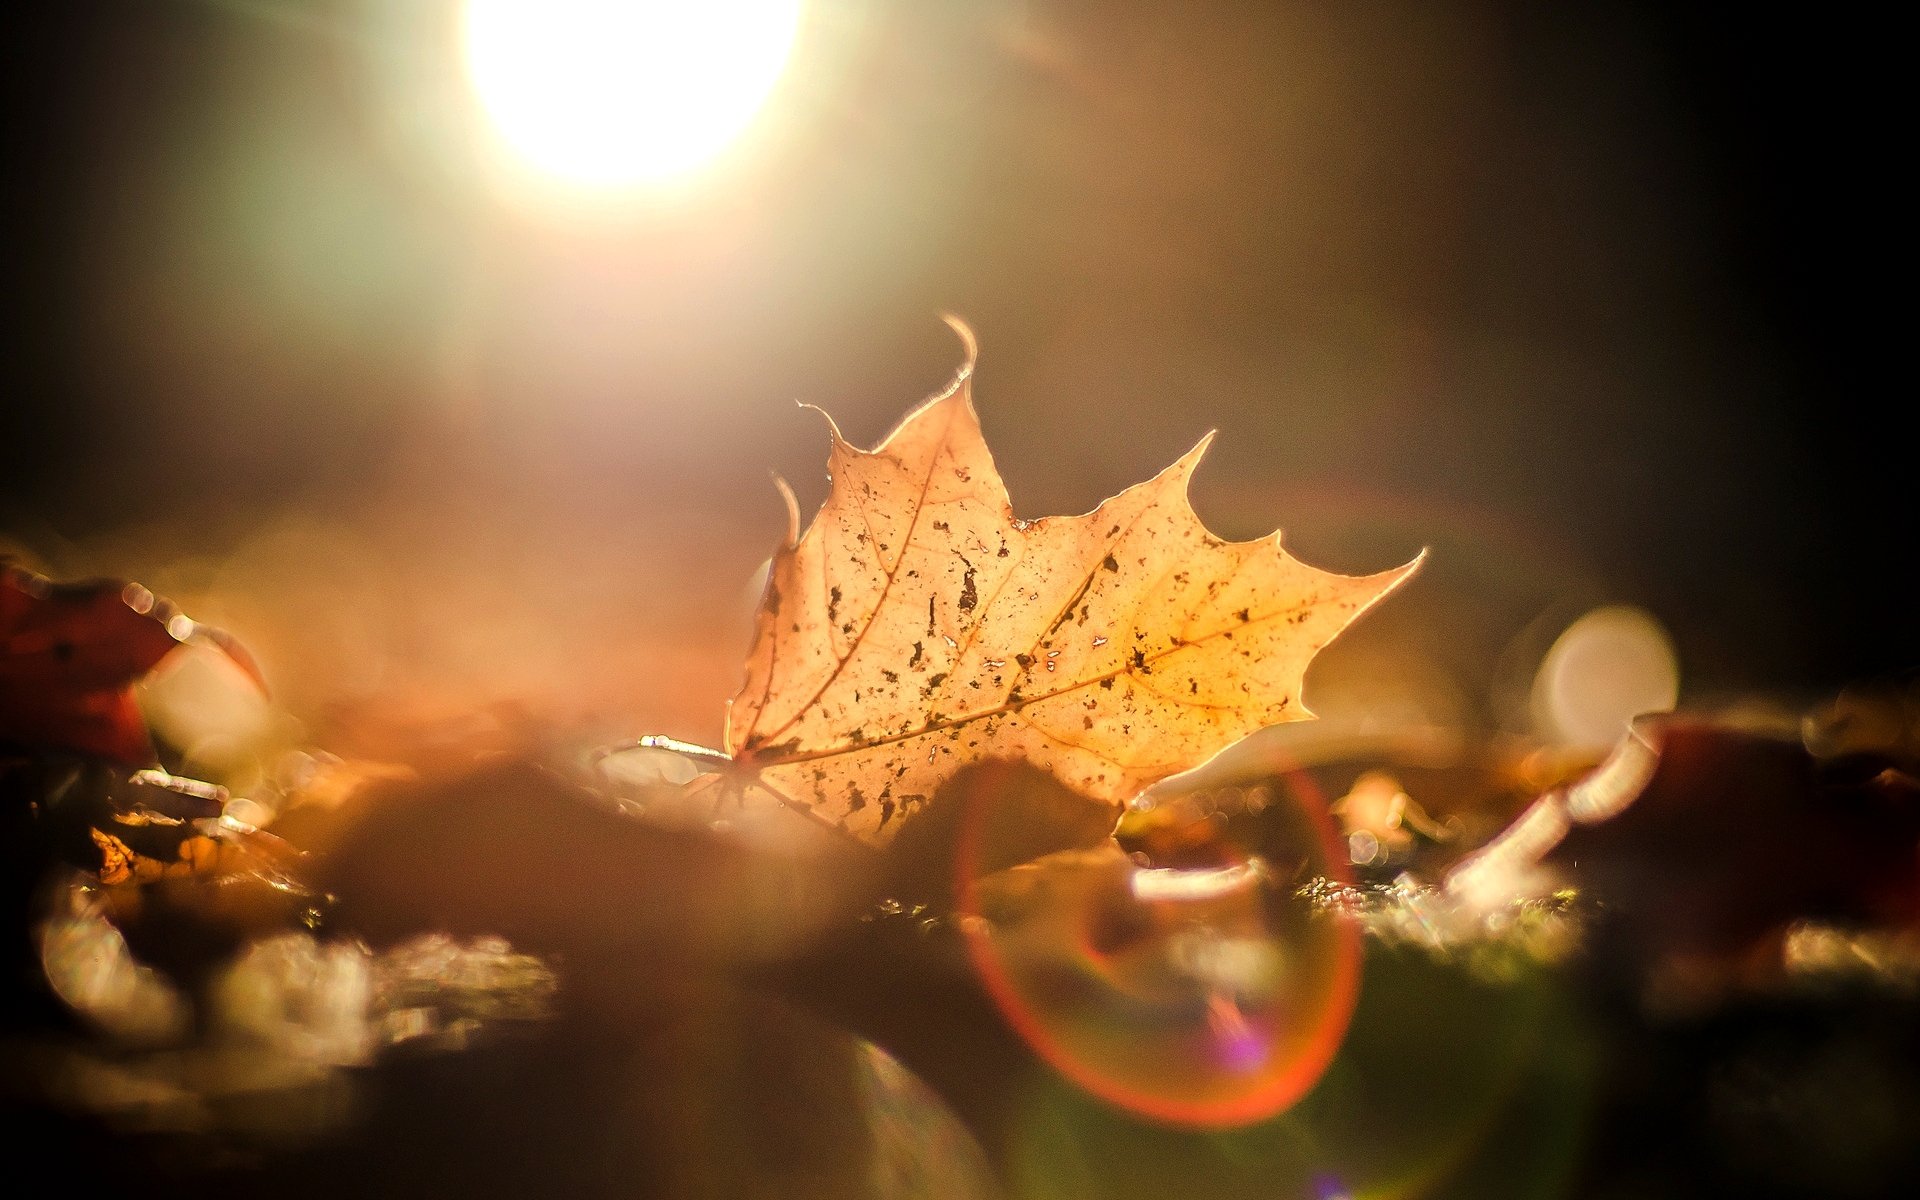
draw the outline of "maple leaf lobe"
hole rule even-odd
[[[1078,516],[1016,520],[971,402],[969,361],[950,388],[918,407],[870,452],[848,444],[830,418],[829,493],[808,529],[782,546],[772,562],[741,689],[729,705],[725,748],[743,773],[781,798],[867,841],[884,843],[921,802],[969,762],[1000,756],[1032,762],[1096,802],[1116,807],[1152,783],[1201,763],[1256,728],[1309,716],[1298,695],[1310,659],[1354,619],[1408,577],[1422,560],[1371,576],[1341,576],[1309,567],[1284,551],[1278,536],[1232,544],[1209,534],[1187,501],[1187,485],[1212,435],[1155,477]]]

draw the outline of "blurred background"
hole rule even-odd
[[[728,18],[715,61],[654,62],[613,34],[569,47],[452,2],[172,0],[51,6],[12,21],[7,374],[0,440],[0,534],[43,570],[138,577],[250,641],[287,707],[320,728],[383,695],[431,712],[495,703],[713,742],[744,651],[753,575],[784,526],[770,471],[792,482],[807,513],[825,492],[823,409],[868,446],[961,362],[944,311],[978,333],[977,406],[1020,515],[1083,511],[1219,430],[1192,499],[1213,530],[1240,539],[1283,527],[1295,554],[1330,570],[1373,572],[1433,548],[1423,576],[1328,653],[1316,708],[1343,705],[1341,678],[1410,687],[1454,717],[1500,724],[1504,677],[1529,680],[1547,643],[1596,604],[1637,605],[1671,638],[1683,704],[1763,693],[1797,704],[1848,682],[1920,663],[1920,623],[1890,574],[1913,527],[1904,441],[1876,412],[1889,378],[1885,302],[1861,286],[1888,252],[1888,190],[1870,153],[1872,31],[1834,17],[1714,16],[1617,1],[1554,14],[1516,3],[916,3],[816,0]]]
[[[1612,861],[1647,922],[1579,961],[1565,896],[1451,936],[1433,897],[1394,876],[1408,862],[1436,873],[1650,709],[1800,719],[1844,687],[1892,678],[1908,766],[1920,731],[1920,624],[1902,574],[1916,515],[1893,359],[1894,225],[1882,122],[1889,37],[1843,10],[1722,15],[1614,0],[1568,11],[1518,3],[829,0],[687,5],[652,27],[558,0],[104,0],[14,16],[8,41],[7,352],[0,360],[0,551],[52,576],[136,578],[247,645],[274,691],[267,705],[191,655],[142,699],[173,767],[246,793],[309,748],[378,765],[545,731],[569,751],[650,732],[714,744],[745,653],[757,573],[786,526],[772,473],[812,512],[826,492],[824,409],[855,444],[871,445],[964,361],[946,313],[977,334],[976,406],[1020,516],[1083,512],[1218,431],[1191,498],[1215,533],[1240,540],[1273,531],[1313,566],[1367,574],[1430,551],[1421,573],[1316,660],[1304,698],[1323,720],[1251,764],[1265,778],[1316,752],[1335,767],[1296,810],[1340,821],[1354,872],[1367,951],[1351,1033],[1299,1108],[1239,1132],[1173,1132],[1098,1106],[1028,1060],[941,922],[893,896],[787,965],[796,977],[739,986],[733,934],[802,905],[764,861],[585,807],[544,775],[484,781],[334,851],[365,904],[430,936],[392,951],[278,936],[238,958],[248,1033],[289,1041],[247,1068],[363,1065],[377,1045],[464,1041],[472,1021],[544,1022],[555,976],[521,949],[570,957],[565,1021],[470,1056],[382,1058],[382,1069],[266,1104],[254,1074],[153,1097],[178,1063],[74,1086],[158,1130],[252,1125],[297,1144],[265,1190],[216,1155],[196,1163],[241,1194],[492,1194],[835,1195],[858,1173],[874,1195],[990,1195],[980,1145],[1016,1195],[1162,1194],[1368,1196],[1555,1194],[1585,1155],[1586,1195],[1876,1195],[1913,1167],[1915,954],[1894,972],[1830,928],[1793,928],[1844,987],[1660,1008],[1640,993],[1679,916],[1806,917],[1799,878],[1866,892],[1879,861],[1911,902],[1912,775],[1885,784],[1890,834],[1838,840],[1849,792],[1812,793],[1798,746],[1703,733],[1653,793],[1680,798],[1680,827],[1623,823]],[[124,983],[135,969],[104,917],[55,911],[77,970]],[[1265,780],[1181,800],[1219,825],[1272,830]],[[1394,734],[1435,729],[1494,751],[1436,765]],[[112,1168],[90,1126],[43,1119],[59,1147]],[[870,1175],[896,1141],[938,1167]],[[185,1158],[164,1138],[123,1155],[145,1169]],[[148,903],[149,958],[184,926]],[[347,1115],[356,1136],[313,1149],[298,1138]],[[1607,885],[1605,837],[1569,848]],[[49,1079],[38,1043],[11,1058]]]

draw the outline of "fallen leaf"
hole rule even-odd
[[[264,689],[258,669],[242,647],[226,633],[194,621],[138,583],[111,580],[58,583],[0,559],[0,742],[85,753],[133,766],[151,765],[156,755],[132,688],[184,641],[204,641],[218,648]]]
[[[1448,893],[1484,912],[1560,887],[1574,889],[1594,907],[1585,953],[1590,964],[1606,977],[1654,981],[1661,1004],[1716,1004],[1736,985],[1776,986],[1785,979],[1793,937],[1810,926],[1908,939],[1920,933],[1920,782],[1893,762],[1860,750],[1829,759],[1811,752],[1803,735],[1681,714],[1648,714],[1637,719],[1606,759],[1579,777],[1540,796],[1498,836],[1456,866],[1447,877]]]
[[[1352,578],[1306,566],[1281,547],[1280,535],[1236,544],[1211,536],[1189,505],[1185,491],[1210,437],[1153,479],[1114,496],[1087,515],[1015,519],[971,401],[973,339],[957,323],[969,356],[954,385],[913,412],[872,452],[850,446],[830,420],[830,492],[804,537],[789,493],[790,529],[770,568],[742,688],[729,706],[725,747],[734,764],[728,773],[870,843],[883,844],[961,767],[993,756],[1029,761],[1096,802],[1114,806],[1260,728],[1310,716],[1299,697],[1305,671],[1316,653],[1415,570],[1421,559],[1379,574]]]

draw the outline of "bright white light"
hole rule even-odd
[[[1675,651],[1663,627],[1648,612],[1627,606],[1607,606],[1588,612],[1562,633],[1544,659],[1535,680],[1534,701],[1536,721],[1565,744],[1602,749],[1616,744],[1626,733],[1631,719],[1641,714],[1671,711],[1678,699],[1679,674]]]
[[[573,185],[612,187],[657,182],[685,172],[714,156],[749,124],[783,71],[799,26],[801,0],[467,0],[463,33],[467,71],[478,100],[505,142],[536,170]]]

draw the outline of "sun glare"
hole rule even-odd
[[[799,27],[800,0],[467,0],[462,38],[467,72],[480,104],[507,145],[533,169],[566,183],[586,187],[617,187],[659,182],[686,173],[719,153],[759,111],[784,69]]]

